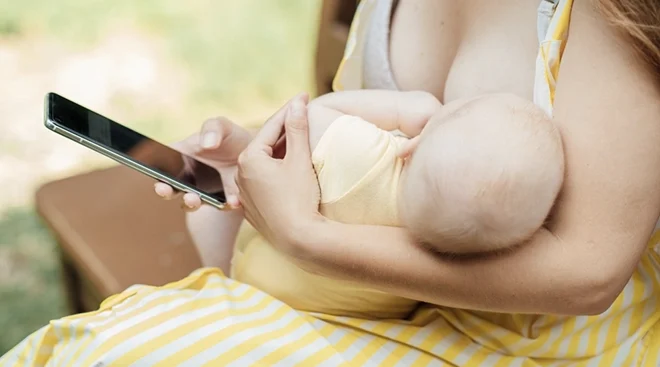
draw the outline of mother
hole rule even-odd
[[[567,160],[565,187],[548,226],[518,251],[500,257],[464,262],[452,262],[436,258],[413,243],[401,228],[340,224],[321,217],[317,211],[318,190],[311,164],[305,120],[275,115],[239,158],[237,181],[246,217],[277,249],[294,259],[303,269],[326,276],[359,281],[384,291],[428,302],[406,321],[379,322],[300,313],[263,294],[250,307],[237,302],[239,286],[207,269],[163,289],[133,289],[106,302],[95,316],[98,323],[126,323],[148,348],[119,349],[115,334],[84,345],[91,351],[71,351],[73,360],[94,361],[93,354],[115,362],[186,361],[192,365],[215,362],[321,365],[355,364],[406,365],[577,365],[656,366],[660,361],[660,257],[653,247],[658,241],[654,235],[660,212],[660,5],[656,0],[542,0],[537,12],[538,1],[520,0],[482,1],[392,0],[363,0],[336,86],[430,91],[444,102],[485,93],[510,92],[534,100],[552,114],[563,135]],[[161,321],[147,338],[144,324],[114,320],[125,308],[141,315],[148,313],[122,305],[152,297],[181,297],[182,292],[194,290],[194,299],[222,283],[230,295],[228,307],[214,309],[217,328],[210,334],[172,334]],[[247,133],[222,118],[205,123],[202,142],[211,147],[201,155],[218,159],[216,166],[228,174],[247,141]],[[218,213],[202,209],[190,220],[206,264],[221,265],[226,259],[212,259],[213,237],[208,231]],[[284,160],[270,157],[278,126],[285,123],[287,144]],[[16,357],[30,345],[47,345],[48,328],[16,348]],[[174,315],[196,319],[201,311],[195,302]],[[74,319],[66,327],[85,325],[93,334],[96,326]],[[197,199],[187,194],[186,203],[196,207]]]
[[[317,213],[316,189],[304,124],[287,126],[287,157],[281,161],[260,153],[269,150],[262,140],[254,141],[240,158],[238,181],[248,220],[277,247],[309,271],[329,277],[357,280],[385,291],[437,305],[424,308],[411,318],[413,327],[402,328],[411,338],[402,344],[431,354],[447,363],[472,365],[480,361],[527,364],[566,361],[588,365],[629,365],[642,360],[654,366],[659,363],[660,338],[655,331],[660,329],[660,257],[653,248],[657,243],[655,232],[660,212],[660,19],[660,4],[653,0],[542,1],[537,18],[533,16],[538,3],[527,1],[397,1],[363,2],[335,87],[393,88],[429,91],[446,103],[459,98],[494,92],[511,92],[536,101],[550,113],[563,134],[567,160],[566,185],[550,222],[528,245],[506,256],[461,263],[443,261],[415,246],[401,228],[341,224],[327,220]],[[338,321],[384,338],[392,331],[386,327],[377,331],[356,321]],[[416,342],[412,334],[426,332],[429,337]],[[214,130],[211,122],[204,131]]]

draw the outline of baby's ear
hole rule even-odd
[[[406,141],[400,145],[397,154],[398,157],[404,159],[408,158],[413,153],[417,146],[418,145],[420,136],[418,135],[411,139],[407,141]]]

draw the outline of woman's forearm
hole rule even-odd
[[[241,210],[235,210],[221,211],[208,205],[204,205],[194,212],[187,213],[186,218],[188,230],[198,251],[202,266],[209,267],[219,267],[225,274],[229,274],[231,259],[233,255],[233,245],[237,235],[240,226],[243,220],[243,214]]]
[[[305,238],[300,237],[299,264],[308,271],[334,278],[360,279],[378,289],[402,296],[449,307],[511,313],[580,314],[600,313],[607,309],[625,284],[625,280],[616,282],[601,274],[610,274],[611,269],[598,269],[608,264],[594,262],[593,253],[582,253],[577,246],[561,241],[547,230],[541,230],[531,242],[511,253],[497,257],[468,261],[453,261],[439,258],[415,245],[408,237],[404,229],[392,227],[350,225],[324,220],[302,232],[307,234]],[[313,247],[315,251],[304,251]]]

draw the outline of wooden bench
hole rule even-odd
[[[153,192],[153,180],[126,167],[120,166],[68,178],[46,184],[38,190],[36,198],[38,212],[56,236],[61,252],[63,269],[72,313],[96,309],[103,299],[122,290],[135,283],[161,285],[184,277],[201,264],[196,250],[186,229],[184,215],[177,202],[160,200]]]
[[[200,260],[185,226],[184,215],[176,202],[168,202],[158,199],[153,192],[153,180],[125,167],[113,167],[48,183],[40,188],[36,194],[36,203],[38,211],[57,239],[61,254],[63,271],[71,313],[79,313],[96,309],[102,300],[134,284],[162,285],[182,278],[200,266]],[[356,7],[356,0],[326,0],[323,4],[319,27],[315,69],[318,93],[322,94],[331,91],[331,82],[342,55],[350,23]]]

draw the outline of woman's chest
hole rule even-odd
[[[481,0],[400,0],[393,17],[390,39],[390,56],[391,66],[397,85],[403,90],[425,90],[434,94],[445,103],[459,98],[494,92],[509,92],[532,99],[536,57],[538,50],[537,21],[538,0],[501,0],[497,1]]]

